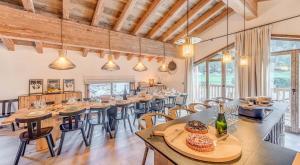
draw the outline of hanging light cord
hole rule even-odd
[[[243,55],[245,56],[246,55],[246,51],[245,47],[246,45],[245,40],[246,42],[245,36],[246,38],[246,32],[245,34],[246,30],[246,6],[245,8],[246,4],[245,0],[244,1],[244,42],[243,40],[244,43],[243,48],[244,46],[244,51]]]
[[[189,37],[189,10],[188,12],[189,8],[189,0],[187,0],[186,11],[186,15],[187,21],[186,19],[187,25],[186,24],[187,27],[186,29],[187,37]]]
[[[139,60],[141,60],[142,52],[141,48],[142,50],[141,45],[141,36],[139,39],[139,51],[140,55],[139,56]]]
[[[229,12],[228,8],[229,10],[228,4],[228,0],[227,0],[227,4],[226,8],[227,12],[227,52],[229,49]]]
[[[108,35],[109,43],[108,41],[109,45],[109,55],[111,55],[111,46],[110,33],[111,33],[109,29],[109,37]]]
[[[163,44],[163,49],[164,53],[163,51],[164,55],[164,61],[165,59],[165,55],[166,57],[165,50],[165,41]]]

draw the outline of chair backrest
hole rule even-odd
[[[186,105],[187,100],[187,96],[189,95],[185,94],[181,94],[178,98],[177,96],[176,102],[177,104]]]
[[[176,104],[176,100],[177,96],[169,96],[169,102],[170,104],[174,104],[175,105]]]
[[[75,124],[74,127],[74,128],[78,128],[80,120],[81,114],[85,113],[86,109],[78,109],[80,110],[71,111],[73,110],[67,111],[63,111],[59,112],[59,115],[66,118],[66,120],[69,125],[68,129],[69,127],[69,129],[73,129],[73,123]],[[74,123],[73,121],[74,118]]]
[[[184,111],[188,114],[191,114],[197,112],[193,110],[186,107],[177,106],[169,110],[168,111],[168,115],[172,117],[173,118],[177,118],[182,116],[180,116],[176,115],[180,113],[177,112]]]
[[[7,117],[11,115],[13,113],[12,108],[14,107],[14,103],[18,103],[18,99],[12,99],[10,100],[0,100],[1,110],[2,114],[1,112],[0,118],[3,117]],[[17,106],[14,108],[17,109]]]
[[[152,128],[154,125],[153,121],[153,117],[155,117],[160,116],[165,118],[166,122],[171,120],[176,119],[168,115],[161,113],[148,113],[143,115],[139,118],[139,126],[141,129],[145,129]],[[143,123],[144,120],[145,126]]]
[[[46,113],[45,115],[37,116],[38,117],[33,117],[17,118],[14,120],[18,123],[26,123],[27,125],[27,129],[29,138],[31,138],[36,137],[41,135],[41,121],[52,117],[52,114],[50,113]]]

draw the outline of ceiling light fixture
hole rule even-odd
[[[226,34],[227,40],[227,45],[226,50],[223,51],[223,60],[222,58],[223,63],[228,63],[232,61],[232,57],[229,50],[229,13],[228,0],[227,1],[227,8],[226,6],[227,14],[227,36]]]
[[[168,67],[166,63],[166,58],[165,47],[165,43],[163,43],[164,57],[162,64],[159,68],[159,71],[162,72],[168,72],[168,70],[169,72]]]
[[[63,20],[61,20],[61,37],[62,49],[59,54],[59,57],[53,61],[53,62],[48,65],[49,68],[57,70],[67,70],[74,69],[76,66],[73,62],[66,57],[67,53],[67,50],[64,50],[64,46],[62,36],[63,38]]]
[[[182,48],[183,53],[182,51],[184,57],[189,58],[193,57],[194,55],[194,48],[193,41],[192,37],[189,36],[189,0],[187,0],[186,11],[186,18],[187,16],[186,24],[187,22],[186,29],[186,33],[185,42],[182,47]]]
[[[108,60],[101,68],[102,70],[111,71],[115,71],[120,70],[119,64],[118,66],[113,60],[113,56],[111,52],[111,42],[110,35],[111,31],[109,31],[108,36],[109,34],[108,40],[109,38],[109,51]]]
[[[148,68],[143,64],[142,60],[141,45],[141,38],[139,38],[139,50],[140,54],[138,59],[138,63],[133,67],[133,70],[140,72],[146,71]]]
[[[240,57],[240,65],[243,66],[247,66],[248,64],[248,58],[246,54],[246,42],[245,44],[246,40],[245,38],[246,36],[245,32],[246,30],[246,24],[245,26],[246,22],[246,11],[245,7],[246,9],[246,4],[245,0],[244,1],[244,30],[243,34],[244,32],[243,45],[243,53]]]

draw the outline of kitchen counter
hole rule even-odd
[[[243,117],[239,117],[239,121],[233,125],[229,127],[228,132],[234,136],[239,139],[242,145],[242,153],[241,157],[235,160],[229,162],[221,163],[215,163],[199,161],[185,156],[180,154],[168,146],[164,141],[163,137],[155,136],[151,136],[153,129],[158,130],[163,130],[167,127],[174,124],[186,122],[192,120],[199,120],[204,123],[208,123],[211,118],[213,118],[213,113],[208,110],[203,111],[168,122],[157,126],[151,129],[148,129],[137,132],[136,134],[154,149],[155,153],[155,161],[154,161],[156,165],[163,164],[197,165],[208,164],[237,164],[256,165],[265,164],[280,165],[284,164],[285,165],[292,164],[294,160],[296,155],[296,151],[284,148],[279,145],[268,142],[264,140],[270,135],[270,133],[276,124],[277,125],[282,120],[285,113],[287,109],[287,105],[282,103],[275,103],[273,106],[273,112],[264,119],[260,121],[261,120],[254,120]]]

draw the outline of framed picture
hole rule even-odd
[[[60,79],[48,79],[47,84],[47,93],[59,93],[61,92],[60,83]]]
[[[75,80],[73,79],[63,79],[63,92],[71,92],[75,91]]]
[[[34,94],[43,94],[43,79],[30,79],[29,82],[29,95]]]

